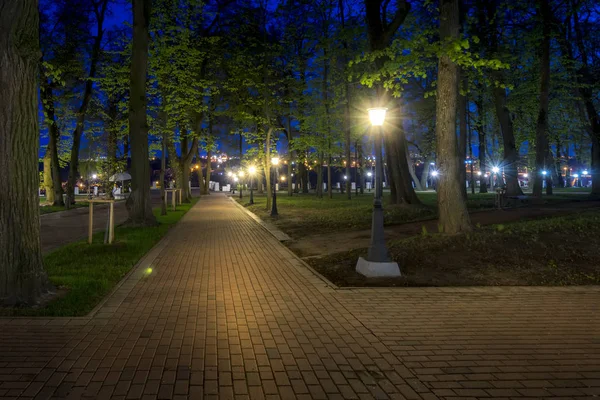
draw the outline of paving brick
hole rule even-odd
[[[145,275],[146,264],[133,271],[93,317],[77,318],[35,319],[0,319],[0,397],[30,398],[193,399],[369,399],[378,398],[426,400],[460,398],[588,398],[600,395],[600,348],[596,334],[600,331],[600,287],[529,288],[392,288],[337,290],[327,285],[272,236],[221,194],[204,197],[146,258],[154,272]]]

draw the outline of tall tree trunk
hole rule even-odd
[[[264,162],[264,170],[266,186],[266,196],[267,194],[266,210],[269,211],[271,207],[272,196],[271,179],[271,146],[271,138],[273,129],[269,127],[267,131],[265,147],[265,154],[266,154]]]
[[[438,66],[438,77],[436,101],[436,135],[437,143],[436,152],[439,172],[438,193],[439,228],[442,233],[454,234],[471,231],[471,225],[464,195],[460,186],[460,170],[461,166],[458,161],[456,123],[459,69],[457,65],[452,62],[449,56],[441,54]],[[440,9],[440,37],[442,41],[448,38],[457,39],[459,32],[459,17],[458,0],[441,0]]]
[[[63,196],[62,181],[60,177],[60,168],[58,154],[58,145],[60,134],[55,118],[55,113],[53,93],[48,84],[42,68],[40,66],[40,95],[47,122],[49,138],[49,143],[47,149],[47,154],[49,161],[49,176],[51,179],[51,189],[53,192],[51,195],[52,200],[48,200],[48,187],[47,190],[47,200],[52,202],[53,206],[64,206]],[[44,165],[44,172],[46,169],[46,162]]]
[[[51,156],[49,146],[47,146],[46,152],[43,159],[43,180],[45,192],[46,202],[52,204],[55,202],[54,186],[53,184]]]
[[[468,136],[467,129],[467,123],[468,101],[466,96],[468,81],[466,74],[459,69],[459,75],[462,79],[462,85],[466,95],[459,94],[459,125],[460,123],[459,131],[458,154],[459,170],[459,174],[461,186],[460,187],[465,199],[467,198],[466,177],[466,166],[465,162],[466,158],[467,136]]]
[[[136,225],[156,225],[156,220],[153,214],[150,193],[150,174],[148,140],[148,129],[146,113],[147,101],[146,94],[147,62],[149,35],[148,29],[151,12],[151,0],[132,0],[133,16],[133,27],[132,58],[130,76],[129,119],[131,150],[131,161],[132,191],[126,203],[130,222]]]
[[[332,157],[330,153],[328,156],[327,176],[328,196],[329,200],[333,197],[332,178],[332,168],[331,170]]]
[[[85,118],[88,106],[92,96],[93,86],[93,81],[96,75],[97,65],[99,59],[102,41],[104,33],[103,23],[108,3],[108,0],[104,0],[100,3],[96,4],[97,30],[92,49],[89,74],[85,84],[84,92],[81,104],[77,113],[76,124],[73,134],[73,140],[72,144],[67,185],[67,200],[66,204],[67,208],[75,203],[74,189],[79,171],[79,155],[81,143],[81,138],[84,130]]]
[[[585,85],[580,85],[579,90],[586,112],[589,124],[592,145],[591,158],[592,191],[591,196],[596,197],[600,197],[600,118],[594,102],[595,97],[593,91],[594,84],[597,82],[597,77],[589,70],[588,55],[583,40],[585,35],[581,27],[576,2],[571,1],[572,14],[576,43],[579,52],[581,57],[581,61],[578,74]],[[574,60],[573,53],[569,45],[569,59]]]
[[[211,152],[210,147],[208,147],[207,154],[207,162],[206,167],[205,178],[203,186],[203,194],[206,195],[210,194],[209,187],[210,189],[209,182],[210,184],[211,174],[211,170],[212,166],[211,161]]]
[[[180,142],[181,152],[181,157],[178,158],[178,163],[177,186],[182,189],[182,202],[188,203],[191,201],[190,178],[190,173],[191,163],[195,154],[198,152],[198,137],[193,138],[191,146],[189,144],[188,134],[186,129],[182,129],[181,133],[182,137]]]
[[[470,114],[468,107],[467,109],[466,116],[466,120],[467,124],[466,129],[468,140],[469,159],[470,161],[469,165],[470,167],[470,179],[471,193],[475,195],[475,185],[476,187],[474,172],[474,164],[473,153],[472,136]]]
[[[506,182],[506,194],[510,196],[522,195],[523,193],[518,181],[517,170],[517,164],[519,157],[518,151],[516,145],[512,120],[509,110],[506,104],[506,93],[505,88],[499,86],[495,86],[492,91],[494,104],[497,117],[502,135],[504,152],[503,161],[501,167],[504,171]],[[487,20],[482,8],[484,6],[480,4],[480,23],[490,44],[490,48],[492,52],[498,51],[497,23],[495,2],[487,2],[485,5],[487,12]],[[499,70],[493,70],[491,74],[492,81],[503,83],[505,81],[503,73]]]
[[[363,150],[362,142],[358,140],[357,140],[356,144],[356,148],[358,152],[358,159],[360,163],[360,169],[359,167],[360,175],[360,194],[364,194],[364,191],[366,183],[366,171],[365,164],[366,166]]]
[[[404,155],[405,138],[397,134],[396,130],[397,120],[385,125],[388,131],[384,131],[384,143],[387,162],[388,176],[388,181],[391,191],[391,203],[419,204],[419,200],[409,182],[402,182],[402,178],[409,180],[410,176],[406,159]],[[398,1],[395,15],[390,23],[384,23],[384,19],[381,14],[382,10],[382,0],[365,0],[365,5],[370,51],[383,51],[389,46],[395,33],[404,21],[410,10],[410,4],[407,0]],[[381,104],[387,104],[386,98],[387,94],[382,85],[377,83],[376,88],[378,100]],[[380,57],[375,60],[376,68],[382,69],[385,61],[384,57]],[[395,108],[389,112],[392,117],[399,114]]]
[[[287,186],[288,196],[292,196],[294,191],[293,186],[293,162],[295,162],[296,155],[295,151],[291,149],[291,142],[293,138],[291,127],[291,112],[287,119],[287,151],[290,159],[287,165]]]
[[[535,154],[536,168],[534,177],[533,196],[542,198],[543,179],[546,179],[547,194],[552,194],[552,174],[548,174],[544,177],[542,171],[547,169],[547,167],[553,165],[548,163],[549,159],[548,122],[549,100],[550,72],[550,52],[551,30],[551,12],[548,0],[539,0],[540,12],[541,16],[540,21],[542,25],[543,37],[541,48],[540,69],[541,75],[540,82],[539,106],[536,127],[536,133]]]
[[[486,174],[487,167],[486,158],[486,147],[485,126],[485,112],[483,108],[483,99],[479,98],[475,103],[477,108],[477,112],[479,117],[479,122],[477,127],[478,133],[478,141],[479,165],[481,174],[479,178],[480,182],[480,188],[479,193],[488,193],[487,187]]]
[[[161,209],[161,215],[166,215],[167,213],[166,201],[165,182],[166,162],[167,152],[166,128],[163,134],[161,139],[162,145],[161,163],[160,176],[160,187]]]
[[[422,188],[421,183],[417,177],[415,170],[414,164],[410,158],[410,154],[408,150],[408,145],[405,152],[407,160],[407,165],[408,163],[410,175],[415,185],[417,191],[423,191],[423,186]]]
[[[39,41],[39,17],[37,0],[0,0],[0,87],[2,91],[0,102],[0,182],[0,260],[0,305],[35,304],[40,295],[47,291],[48,283],[43,266],[40,238],[38,152],[39,139],[37,77],[40,52]]]
[[[420,182],[422,188],[425,189],[427,188],[427,181],[429,177],[429,172],[432,160],[431,157],[426,157],[424,167],[421,175]]]
[[[319,158],[318,163],[316,170],[317,174],[317,181],[316,194],[318,198],[322,198],[323,196],[323,164],[323,155],[320,151],[317,158]]]

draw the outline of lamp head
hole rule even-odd
[[[431,173],[433,177],[437,177],[438,175],[438,171],[434,170],[435,171],[431,171],[433,172]]]
[[[273,165],[278,165],[279,163],[279,158],[277,157],[272,157],[271,161]]]
[[[499,172],[499,168],[495,166],[495,167],[492,168],[492,172],[497,173]]]
[[[376,107],[374,108],[370,108],[366,111],[368,111],[370,121],[373,126],[382,126],[384,123],[387,110],[387,108],[380,107]]]
[[[250,166],[248,170],[250,174],[254,174],[256,171],[256,167],[252,166]]]

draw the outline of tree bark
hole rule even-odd
[[[328,193],[328,197],[330,200],[333,196],[332,179],[332,171],[331,169],[332,157],[330,153],[328,157],[327,176]]]
[[[49,177],[51,178],[52,202],[53,206],[64,206],[63,196],[62,181],[60,177],[60,168],[58,154],[58,146],[60,134],[55,118],[55,113],[53,93],[46,80],[43,73],[42,68],[40,68],[40,95],[47,122],[49,138],[49,143],[47,149],[47,154],[49,161]],[[46,169],[46,162],[44,165],[44,172]],[[47,189],[47,200],[48,198],[48,187]]]
[[[458,152],[459,174],[461,186],[460,185],[461,191],[465,199],[467,198],[466,177],[466,166],[465,162],[467,149],[467,114],[468,110],[467,107],[468,103],[466,94],[465,95],[459,94],[459,131]],[[468,79],[465,73],[459,69],[459,75],[461,78],[463,87],[462,89],[466,92],[467,90]]]
[[[108,0],[103,0],[98,9],[96,4],[97,31],[92,49],[89,74],[85,84],[84,92],[81,104],[77,113],[76,124],[73,134],[73,140],[69,165],[69,171],[67,183],[67,200],[66,205],[68,209],[75,202],[74,189],[79,171],[79,155],[81,143],[81,138],[84,130],[85,118],[88,106],[92,96],[93,86],[93,81],[96,75],[97,65],[99,58],[104,31],[103,26],[104,19],[108,3]]]
[[[52,173],[52,167],[51,156],[49,148],[49,144],[46,149],[46,152],[43,159],[43,180],[45,192],[46,202],[54,205],[55,200],[53,180]]]
[[[198,137],[193,138],[191,146],[189,146],[189,140],[186,129],[182,129],[181,134],[183,136],[180,142],[181,152],[181,157],[178,158],[178,172],[177,179],[178,187],[182,189],[182,202],[189,203],[191,200],[191,192],[189,183],[190,181],[190,171],[191,163],[195,154],[198,152]]]
[[[391,191],[391,203],[419,204],[420,202],[410,183],[410,175],[406,158],[404,154],[405,138],[397,133],[393,125],[397,125],[397,121],[385,125],[388,131],[384,131],[384,142],[387,164],[389,184]],[[396,12],[391,22],[385,21],[385,16],[381,15],[382,0],[365,0],[368,37],[371,51],[383,51],[388,47],[395,33],[404,21],[410,10],[410,4],[407,0],[398,1]],[[386,98],[387,94],[382,84],[378,83],[376,89],[378,100],[382,104],[387,104]],[[385,62],[385,57],[380,57],[375,60],[376,68],[382,69]],[[397,114],[397,110],[390,110],[391,117]],[[403,177],[408,182],[402,182]]]
[[[438,185],[438,196],[439,228],[442,233],[453,234],[471,231],[471,225],[464,195],[460,186],[460,165],[458,161],[456,126],[459,69],[457,65],[452,62],[449,56],[441,55],[439,59],[436,104],[436,135],[437,143],[436,152],[439,172]],[[459,15],[458,0],[441,0],[440,9],[440,37],[443,42],[446,38],[457,39],[459,32]]]
[[[160,187],[161,209],[161,215],[166,215],[167,213],[166,201],[165,182],[166,163],[167,153],[166,129],[165,129],[161,139],[162,145],[161,163],[160,176]]]
[[[0,89],[2,93],[0,100],[0,174],[0,255],[0,304],[10,305],[35,304],[40,295],[47,291],[49,285],[43,266],[40,237],[38,152],[39,140],[37,79],[40,54],[39,39],[39,17],[37,0],[0,0]]]
[[[551,12],[548,0],[539,0],[543,38],[541,46],[540,73],[541,71],[540,83],[539,106],[536,127],[536,133],[535,154],[536,168],[534,176],[533,196],[541,198],[543,186],[543,179],[546,179],[547,194],[552,194],[552,174],[548,174],[544,177],[542,171],[547,169],[547,167],[553,165],[549,161],[548,121],[549,103],[550,69],[550,52],[551,30]]]
[[[480,188],[479,193],[488,193],[487,187],[486,176],[487,165],[486,160],[486,148],[485,125],[485,112],[483,106],[483,99],[479,98],[475,103],[477,108],[477,112],[479,117],[479,122],[477,127],[478,133],[478,141],[479,165],[481,174],[479,178],[480,182]]]
[[[152,211],[149,180],[150,176],[148,141],[148,129],[146,113],[147,101],[146,94],[147,62],[149,35],[148,29],[151,12],[151,0],[132,0],[133,14],[133,30],[132,57],[130,77],[129,121],[130,133],[131,159],[132,191],[126,203],[129,214],[129,220],[132,224],[149,226],[157,224]]]

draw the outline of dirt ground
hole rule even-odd
[[[566,215],[600,208],[600,201],[594,200],[592,201],[581,201],[558,204],[513,208],[498,210],[475,211],[470,214],[472,223],[477,226],[493,225],[514,222],[524,220]],[[288,247],[302,258],[315,258],[350,250],[368,247],[371,235],[370,230],[352,231],[310,235],[287,243]],[[386,240],[400,239],[422,234],[424,230],[430,233],[438,232],[437,219],[432,220],[388,226],[385,229]]]

